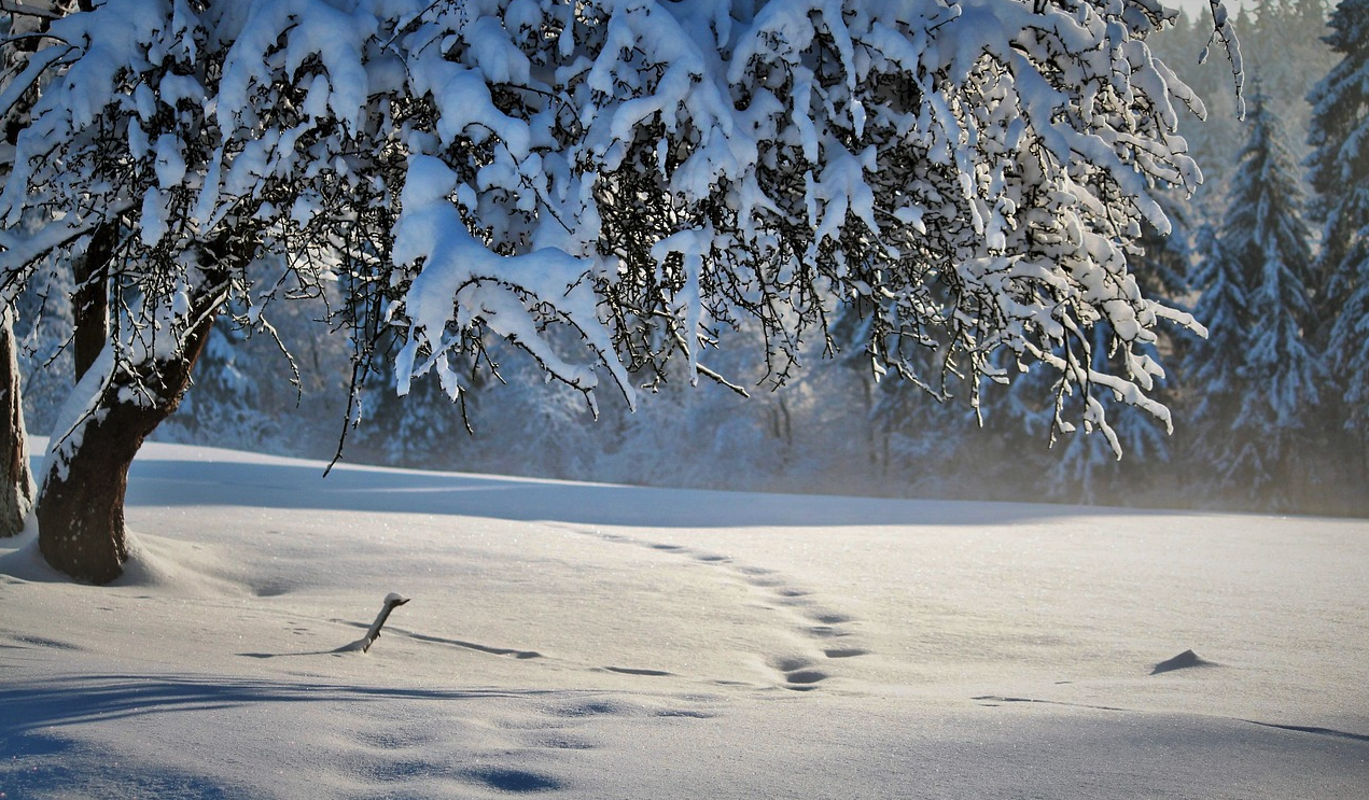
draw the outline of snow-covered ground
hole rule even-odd
[[[1358,521],[676,491],[344,467],[321,479],[321,464],[217,450],[149,444],[133,469],[129,515],[138,550],[128,576],[104,589],[60,581],[36,560],[31,536],[0,545],[0,798],[481,798],[528,794],[572,798],[1351,798],[1369,795],[1369,523]],[[339,651],[364,633],[390,591],[408,596],[368,654]],[[1192,648],[1207,664],[1151,674],[1155,665]]]

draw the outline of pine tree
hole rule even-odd
[[[1197,315],[1213,331],[1212,338],[1194,347],[1190,380],[1209,396],[1198,404],[1199,454],[1216,468],[1222,487],[1257,503],[1285,509],[1300,487],[1289,482],[1303,473],[1303,459],[1299,451],[1308,412],[1317,399],[1317,361],[1303,333],[1313,317],[1308,292],[1311,235],[1303,219],[1302,190],[1278,120],[1257,87],[1251,99],[1248,140],[1240,152],[1227,200],[1228,210],[1217,241],[1205,236],[1201,244],[1202,264],[1194,282],[1203,291]]]
[[[1314,110],[1307,141],[1314,150],[1307,160],[1309,182],[1314,190],[1313,217],[1323,225],[1322,245],[1315,269],[1317,307],[1329,374],[1328,396],[1338,397],[1337,421],[1351,436],[1338,435],[1332,440],[1343,444],[1341,463],[1347,465],[1351,485],[1363,485],[1369,424],[1369,0],[1343,0],[1330,18],[1331,33],[1324,39],[1341,59],[1307,96]]]
[[[1194,313],[1208,328],[1208,336],[1193,342],[1183,363],[1183,371],[1189,385],[1197,387],[1189,415],[1195,428],[1202,429],[1210,421],[1229,412],[1238,388],[1240,366],[1243,359],[1246,326],[1249,315],[1247,304],[1249,287],[1238,264],[1228,256],[1213,225],[1203,224],[1195,234],[1195,261],[1190,282],[1200,293]]]

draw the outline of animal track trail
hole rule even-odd
[[[793,691],[811,691],[833,676],[830,662],[868,655],[870,651],[860,645],[853,629],[860,621],[853,616],[825,605],[817,593],[800,585],[778,570],[739,562],[731,556],[677,544],[657,542],[617,533],[606,533],[588,529],[570,528],[577,533],[594,537],[608,543],[641,547],[662,555],[675,557],[718,570],[732,580],[751,586],[759,596],[761,605],[774,613],[786,629],[797,633],[802,643],[794,655],[771,655],[765,659],[766,666],[775,671],[780,686]],[[612,671],[626,674],[653,675],[653,671],[606,668]]]
[[[785,620],[786,626],[798,633],[803,643],[800,654],[772,657],[767,664],[777,672],[782,688],[800,692],[812,691],[834,675],[832,662],[869,654],[869,650],[858,645],[854,628],[860,621],[855,617],[826,605],[818,593],[795,583],[781,573],[769,569],[744,567],[738,570],[741,577],[761,594],[766,605]]]

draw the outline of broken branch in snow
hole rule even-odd
[[[379,637],[381,630],[393,609],[409,602],[409,599],[393,592],[386,596],[382,608],[368,630],[365,636],[343,649],[348,650],[359,650],[364,653],[368,651],[375,639]]]

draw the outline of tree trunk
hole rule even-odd
[[[71,299],[75,329],[73,334],[74,378],[78,383],[99,356],[109,338],[109,289],[107,274],[118,230],[117,223],[105,223],[96,228],[85,251],[71,260],[77,289]]]
[[[12,327],[12,308],[0,309],[0,385],[0,448],[0,537],[14,536],[22,531],[27,515],[32,508],[36,489],[30,467],[27,434],[22,407],[21,379],[18,371],[17,354]],[[4,141],[13,147],[23,127],[22,122],[36,97],[36,89],[31,89],[17,100],[15,108],[8,114],[2,129]],[[33,53],[36,49],[39,37],[15,36],[10,45],[20,53]],[[17,27],[15,18],[10,15],[8,31],[13,36],[33,29],[31,22]],[[40,33],[47,33],[51,20],[42,15],[35,29]]]
[[[179,354],[139,365],[100,364],[97,369],[114,371],[101,392],[93,414],[75,424],[65,443],[54,442],[53,449],[62,448],[45,477],[37,505],[40,549],[49,565],[79,580],[102,584],[118,579],[128,556],[124,506],[129,467],[146,437],[177,408],[190,384],[191,371],[202,351],[223,296],[218,290],[202,298],[190,319],[199,320],[183,338]]]
[[[30,469],[26,430],[24,420],[16,350],[10,314],[4,310],[0,324],[0,537],[14,536],[23,529],[25,519],[33,503],[34,485]]]

